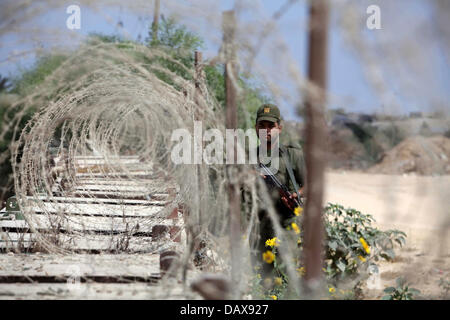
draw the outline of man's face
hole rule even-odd
[[[274,122],[263,120],[256,123],[255,128],[258,136],[260,130],[264,130],[266,133],[266,142],[271,143],[271,142],[275,142],[277,140],[282,129],[282,126],[277,123],[278,122]],[[264,136],[259,137],[263,140]]]

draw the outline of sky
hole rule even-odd
[[[145,40],[152,17],[152,12],[145,13],[145,9],[141,15],[127,11],[126,6],[118,7],[107,6],[100,11],[94,11],[81,5],[81,30],[67,30],[66,25],[66,20],[69,15],[65,11],[67,6],[77,2],[71,1],[62,1],[62,6],[49,11],[45,14],[23,24],[24,27],[45,30],[38,33],[32,38],[21,39],[14,33],[7,34],[0,39],[3,45],[0,49],[0,62],[12,53],[24,50],[33,50],[36,46],[47,49],[54,45],[68,47],[76,47],[82,37],[92,32],[107,34],[115,34],[125,31],[127,36],[133,39]],[[365,75],[366,67],[345,41],[341,32],[341,28],[336,27],[334,12],[332,12],[329,39],[329,60],[328,89],[333,96],[339,97],[338,102],[328,107],[343,108],[349,111],[368,113],[378,111],[382,102],[367,80]],[[298,62],[303,74],[306,74],[307,52],[306,29],[307,17],[307,7],[304,1],[298,1],[290,7],[278,22],[278,32],[286,41],[288,49],[292,57]],[[31,54],[20,58],[13,62],[0,63],[0,75],[12,77],[22,70],[30,68],[35,60],[35,55]],[[218,52],[219,44],[209,33],[208,26],[198,25],[202,26],[194,30],[207,41],[203,59],[209,59]],[[443,99],[450,98],[449,77],[445,71],[448,64],[443,59],[438,66],[438,76],[443,87]],[[284,1],[260,0],[260,8],[268,18],[283,5]],[[403,103],[402,112],[407,113],[414,111],[419,111],[422,107],[420,99],[410,100],[401,97]],[[278,100],[281,110],[287,120],[298,119],[291,102]],[[225,0],[216,5],[221,11],[232,9],[235,4],[233,0]],[[277,61],[265,55],[257,58],[260,64],[276,65]],[[170,6],[165,6],[165,0],[161,0],[161,13],[166,16],[170,16]],[[244,12],[238,19],[249,20],[253,19],[251,9]],[[190,21],[185,17],[181,17],[181,22],[189,26],[196,25],[195,21]],[[414,14],[414,10],[419,14],[423,14],[421,5],[417,7],[411,6],[409,10]],[[296,90],[282,81],[280,85],[288,87],[288,90]],[[385,27],[383,31],[375,30],[373,32],[388,32]],[[122,21],[123,27],[118,26],[118,21]],[[187,1],[179,0],[181,4]],[[389,20],[384,24],[389,26]]]

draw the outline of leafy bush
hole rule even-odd
[[[440,278],[438,286],[442,289],[442,294],[445,300],[449,298],[450,286],[450,281],[448,280],[448,276],[447,278]]]
[[[341,277],[351,275],[356,273],[362,264],[369,266],[374,265],[373,261],[377,261],[381,258],[387,260],[391,260],[395,258],[394,247],[396,243],[402,247],[405,243],[406,234],[398,230],[392,230],[382,231],[372,227],[373,217],[362,213],[354,209],[349,208],[345,209],[340,205],[330,203],[326,206],[325,211],[326,249],[326,267],[325,265],[326,274],[331,278]]]
[[[406,135],[404,131],[400,129],[398,125],[397,124],[396,126],[394,122],[391,122],[390,125],[382,129],[379,129],[380,135],[380,139],[384,142],[385,146],[384,150],[388,149],[391,149],[397,145],[406,138]]]
[[[58,54],[54,54],[52,55],[46,55],[39,58],[35,64],[33,68],[24,72],[18,77],[13,80],[13,85],[10,93],[18,94],[23,96],[30,93],[50,75],[68,58],[66,55]]]
[[[8,78],[4,77],[3,78],[0,74],[0,93],[4,91],[7,91],[11,86],[11,84]]]
[[[420,294],[420,291],[414,288],[411,288],[404,278],[400,277],[396,279],[396,283],[397,287],[389,287],[384,289],[384,292],[388,294],[381,299],[386,300],[413,300],[414,297]]]
[[[444,133],[444,135],[445,137],[450,138],[450,129],[448,130]]]
[[[406,234],[398,230],[392,230],[382,231],[372,226],[375,221],[372,216],[351,208],[345,208],[341,205],[329,203],[324,209],[324,219],[326,233],[325,244],[325,262],[323,270],[331,284],[329,292],[333,298],[353,299],[361,296],[360,280],[352,290],[341,290],[337,291],[334,287],[337,281],[344,278],[348,279],[358,275],[365,274],[366,269],[377,269],[376,261],[384,259],[389,261],[395,259],[394,246],[403,246],[406,241]],[[278,248],[288,241],[296,241],[298,249],[294,256],[296,272],[299,277],[303,276],[305,272],[302,259],[302,230],[294,224],[288,227],[287,239],[266,239],[266,246],[267,250],[263,255],[260,263],[273,263],[274,269],[270,279],[261,279],[261,275],[257,274],[255,279],[252,279],[250,287],[252,292],[257,298],[270,299],[274,296],[281,298],[285,297],[288,280],[285,264],[279,259]],[[412,289],[413,294],[417,293]]]
[[[158,28],[150,27],[148,37],[146,41],[147,46],[164,50],[171,58],[156,57],[147,62],[151,65],[157,64],[187,80],[192,80],[192,74],[187,71],[194,67],[194,52],[204,47],[204,40],[197,35],[189,31],[185,26],[178,24],[173,17],[165,18],[161,15],[161,21],[158,25]],[[247,75],[239,74],[238,84],[242,93],[238,107],[238,127],[244,129],[252,128],[254,126],[257,108],[264,103],[272,101],[262,93],[262,90],[255,85],[251,85],[252,79],[252,75]],[[204,65],[203,68],[208,89],[214,97],[221,107],[225,107],[225,86],[224,69],[222,65]],[[161,80],[173,86],[178,90],[183,90],[176,86],[171,78],[165,72],[152,68],[152,72]]]
[[[299,249],[295,254],[293,258],[296,262],[296,272],[298,277],[302,277],[304,274],[304,269],[301,265],[300,256],[301,258],[301,232],[296,223],[294,222],[287,228],[289,232],[287,233],[285,238],[282,240],[276,237],[271,239],[267,239],[265,243],[266,250],[262,255],[261,259],[255,267],[257,272],[256,277],[252,278],[250,284],[250,290],[255,299],[263,299],[274,300],[286,298],[285,297],[287,293],[289,278],[287,274],[286,266],[285,262],[280,259],[279,251],[278,247],[283,245],[286,242],[297,241],[297,245]],[[271,274],[265,274],[263,279],[258,271],[265,268],[261,264],[273,264],[273,270]]]

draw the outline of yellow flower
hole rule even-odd
[[[276,282],[274,283],[278,286],[281,286],[282,284],[282,278],[280,277],[276,277],[274,282]]]
[[[296,270],[298,273],[300,277],[304,275],[305,273],[305,268],[303,267],[299,267],[301,268],[297,268]]]
[[[364,239],[364,237],[363,239],[361,236],[360,241],[363,247],[367,254],[370,254],[370,248],[367,243]]]
[[[366,260],[363,256],[359,255],[358,257],[362,262],[366,262]]]
[[[261,274],[257,274],[257,278],[260,279],[261,279]]]
[[[298,239],[297,242],[298,246],[299,245],[302,243],[301,239]]]
[[[300,229],[299,228],[295,222],[294,221],[291,225],[293,230],[294,230],[296,234],[299,234],[300,233]]]
[[[263,259],[266,263],[271,264],[274,260],[275,256],[272,252],[272,251],[267,250],[264,254],[263,252]]]
[[[273,246],[277,247],[279,246],[280,240],[275,237],[274,238],[266,240],[265,246],[266,245],[268,247],[275,247]]]
[[[330,293],[334,293],[335,292],[335,288],[334,287],[330,287],[329,290]]]
[[[272,295],[270,296],[273,300],[277,300],[277,296],[276,295]]]
[[[296,207],[294,210],[294,214],[297,216],[300,216],[302,214],[303,210],[304,209],[300,207]]]

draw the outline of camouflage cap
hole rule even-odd
[[[263,104],[257,111],[256,122],[263,121],[279,122],[281,118],[279,109],[276,105],[272,104]]]

